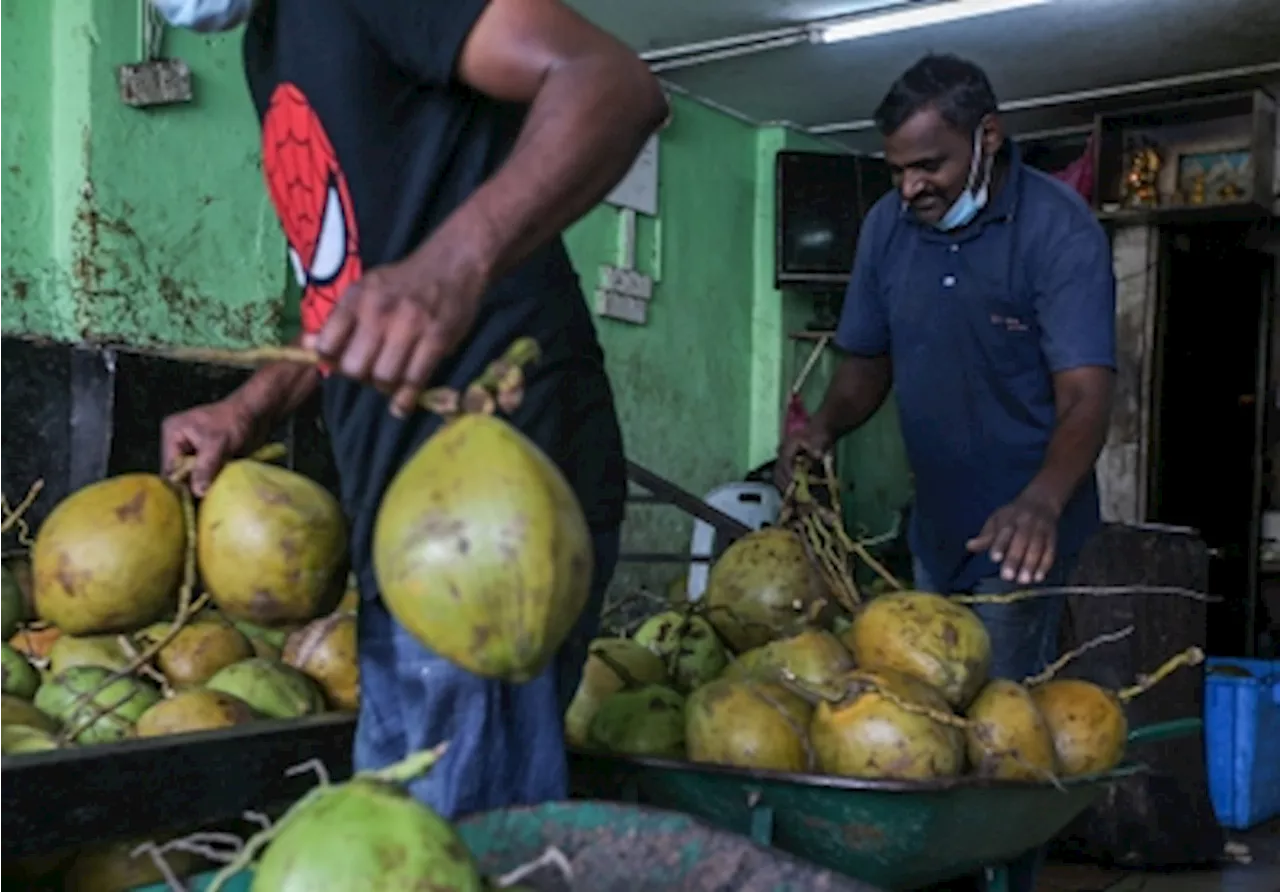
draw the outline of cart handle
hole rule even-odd
[[[1189,717],[1162,722],[1141,727],[1130,731],[1127,739],[1130,744],[1155,742],[1195,735],[1202,731],[1203,723],[1202,718],[1194,717]]]

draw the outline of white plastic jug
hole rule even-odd
[[[781,494],[772,484],[761,482],[737,482],[717,487],[704,497],[706,503],[754,530],[775,524],[781,512],[782,502]],[[696,520],[692,535],[691,554],[693,558],[711,558],[716,555],[716,530],[706,521]],[[710,560],[693,560],[688,574],[687,595],[690,602],[698,600],[706,589],[710,566]]]

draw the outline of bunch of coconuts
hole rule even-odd
[[[677,759],[785,773],[922,781],[972,774],[993,779],[1046,783],[1109,771],[1123,760],[1129,730],[1123,704],[1150,684],[1115,693],[1083,680],[1046,676],[1022,681],[989,678],[990,639],[977,613],[955,599],[912,591],[885,591],[850,616],[837,609],[798,534],[781,527],[755,531],[732,543],[712,568],[704,600],[650,617],[631,637],[602,638],[593,642],[581,682],[565,718],[568,741],[575,746],[622,755]],[[1204,658],[1195,648],[1167,663],[1156,676]]]
[[[225,728],[263,719],[293,718],[328,710],[355,711],[359,695],[354,594],[347,593],[345,524],[339,506],[328,492],[305,477],[269,463],[247,459],[227,465],[200,504],[191,543],[178,486],[152,474],[126,474],[88,485],[57,504],[37,533],[27,565],[18,560],[4,566],[3,753],[8,756],[57,748]],[[174,629],[191,550],[206,600]]]

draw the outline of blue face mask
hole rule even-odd
[[[940,220],[935,224],[935,228],[942,231],[950,231],[964,226],[971,222],[986,205],[989,198],[989,189],[992,167],[991,159],[984,158],[981,148],[981,127],[974,133],[973,159],[964,190]],[[977,179],[981,169],[981,185],[976,184]]]
[[[255,0],[151,0],[152,4],[170,26],[206,33],[231,30],[248,19],[255,4]]]

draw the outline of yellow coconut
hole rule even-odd
[[[694,761],[756,769],[789,772],[810,772],[815,768],[814,755],[808,739],[808,729],[812,715],[812,706],[780,685],[720,679],[704,685],[689,696],[686,707],[685,739],[688,757]]]
[[[301,474],[264,462],[245,460],[230,463],[216,477],[201,504],[198,523],[198,553],[201,576],[213,601],[228,618],[266,625],[304,622],[330,612],[342,597],[346,575],[346,525],[339,503],[328,491]]]
[[[744,653],[729,665],[721,677],[729,679],[751,679],[773,681],[793,677],[801,684],[822,688],[831,684],[855,668],[853,658],[837,638],[829,632],[816,629],[808,629],[790,637],[772,642]]]
[[[1061,776],[1070,777],[1102,773],[1117,767],[1123,759],[1127,745],[1128,724],[1123,706],[1114,693],[1089,682],[1075,679],[1056,679],[1031,688],[1031,694],[1051,732]]]
[[[374,529],[373,561],[383,600],[397,621],[431,650],[478,676],[526,682],[540,673],[570,633],[586,603],[593,570],[593,556],[588,528],[580,504],[557,467],[529,440],[504,420],[484,415],[466,415],[445,425],[401,468],[384,495]]]
[[[965,713],[971,724],[965,731],[969,761],[975,772],[981,776],[1004,779],[1042,781],[1055,776],[1057,769],[1053,737],[1048,725],[1028,690],[1017,682],[995,678],[984,687]]]
[[[332,708],[345,711],[356,711],[359,706],[359,667],[357,647],[357,622],[354,614],[336,613],[315,621],[290,635],[283,651],[283,661],[309,676],[320,686]]]
[[[775,639],[795,634],[830,611],[825,582],[813,566],[799,536],[784,528],[766,528],[749,534],[731,544],[712,567],[705,596],[707,618],[735,652],[740,653]]]
[[[148,708],[137,720],[135,730],[138,737],[153,737],[232,727],[254,721],[258,716],[250,706],[235,696],[218,691],[200,688],[180,692]]]
[[[156,655],[157,667],[174,688],[180,689],[204,684],[223,668],[255,656],[255,650],[248,638],[233,625],[220,618],[210,616],[187,624]],[[141,635],[142,646],[161,640],[170,631],[171,623],[161,622],[147,628]]]
[[[181,505],[176,489],[160,477],[149,474],[126,474],[86,486],[58,503],[40,529],[31,554],[36,613],[68,635],[90,635],[139,629],[174,607],[182,575],[186,538]]]
[[[911,676],[891,670],[859,671],[848,674],[842,681],[846,694],[839,702],[819,701],[810,728],[810,737],[820,769],[827,774],[869,779],[924,780],[956,776],[963,770],[965,754],[963,733],[945,721],[950,714],[947,703],[939,691]]]
[[[970,609],[939,595],[916,592],[896,592],[874,598],[860,611],[842,639],[852,653],[858,667],[869,670],[892,669],[915,677],[941,691],[952,707],[962,708],[968,705],[986,681],[991,658],[990,638],[980,618]]]

